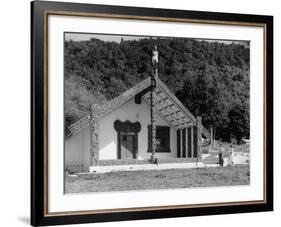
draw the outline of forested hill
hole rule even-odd
[[[65,123],[66,127],[89,113],[89,106],[93,103],[102,104],[110,100],[149,76],[151,71],[151,56],[152,50],[156,44],[159,52],[159,77],[193,114],[202,116],[204,125],[208,128],[212,126],[216,129],[216,134],[219,139],[229,140],[231,136],[239,140],[244,136],[249,137],[249,49],[243,45],[234,43],[230,44],[176,38],[166,39],[162,38],[121,41],[120,43],[112,42],[105,42],[94,38],[88,41],[65,41]]]

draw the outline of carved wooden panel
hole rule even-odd
[[[129,121],[121,122],[120,120],[116,120],[114,123],[114,128],[117,132],[132,133],[136,133],[140,132],[141,128],[141,124],[138,122],[133,123]]]

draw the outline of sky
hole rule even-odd
[[[115,42],[119,43],[121,42],[121,38],[123,38],[123,40],[137,40],[145,38],[149,38],[149,36],[139,36],[119,35],[115,35],[99,34],[79,33],[65,33],[65,38],[66,40],[81,41],[89,40],[92,38],[94,38],[102,40],[106,42]],[[200,40],[204,40],[210,42],[221,42],[227,44],[231,44],[233,41],[235,44],[239,44],[249,47],[249,41],[235,40],[220,40],[202,39],[197,39]]]
[[[119,43],[121,42],[121,40],[122,36],[124,40],[138,40],[143,38],[147,38],[148,37],[133,36],[115,35],[104,35],[94,34],[76,33],[65,33],[65,39],[68,40],[78,41],[89,40],[92,38],[101,39],[99,40],[107,41],[111,42],[111,41]]]

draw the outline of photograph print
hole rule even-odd
[[[250,184],[250,60],[250,42],[241,40],[218,40],[197,38],[141,36],[108,34],[99,34],[64,32],[64,189],[64,193],[115,192],[132,191],[208,187],[232,187]]]

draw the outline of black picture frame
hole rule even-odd
[[[273,16],[237,14],[193,11],[131,7],[55,2],[35,1],[31,3],[31,130],[31,224],[35,226],[100,222],[177,217],[222,214],[251,212],[268,211],[273,211]],[[265,88],[264,95],[265,125],[264,129],[265,139],[265,167],[264,171],[265,177],[265,194],[263,202],[254,202],[231,204],[222,204],[215,206],[204,204],[204,205],[180,207],[169,206],[164,208],[137,208],[129,210],[123,209],[111,211],[95,212],[86,211],[80,212],[48,213],[48,207],[46,193],[48,187],[47,172],[48,159],[46,152],[48,149],[47,137],[48,133],[48,101],[47,54],[48,43],[46,39],[48,33],[46,18],[50,15],[75,15],[80,16],[89,16],[92,14],[98,14],[104,17],[111,17],[140,19],[151,20],[162,20],[167,21],[172,20],[183,21],[188,20],[195,23],[227,24],[232,25],[243,24],[247,26],[254,26],[259,25],[264,26],[266,42],[264,48],[265,58],[264,62],[265,66]]]

